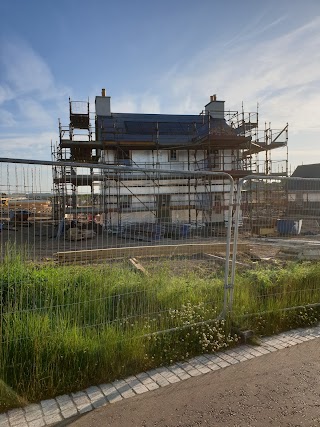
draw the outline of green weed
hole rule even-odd
[[[128,268],[126,264],[83,266],[60,266],[52,264],[34,264],[12,247],[7,249],[6,257],[0,266],[0,379],[0,409],[4,410],[10,407],[82,389],[90,385],[110,381],[161,365],[171,363],[202,353],[215,351],[237,343],[238,337],[230,334],[228,325],[222,320],[217,320],[222,310],[223,296],[223,273],[220,278],[215,274],[208,276],[188,272],[179,275],[173,274],[168,265],[164,269],[153,267],[153,274],[147,277],[137,274]],[[238,274],[234,294],[233,318],[239,329],[252,329],[260,336],[291,328],[316,324],[320,318],[320,310],[316,307],[305,307],[320,302],[320,264],[291,264],[286,268],[258,269]],[[300,306],[296,311],[286,309]]]

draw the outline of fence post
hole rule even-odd
[[[256,297],[259,304],[254,307],[255,312],[250,313],[246,308],[245,314],[241,308],[241,304],[237,307],[234,300],[234,294],[239,227],[241,218],[242,196],[245,182],[252,181],[255,187],[255,197],[251,192],[250,211],[253,220],[250,224],[251,236],[267,237],[265,243],[276,250],[276,255],[271,255],[279,259],[299,262],[304,261],[319,261],[320,257],[319,237],[320,233],[320,178],[285,177],[274,175],[249,175],[239,180],[236,189],[236,203],[233,242],[233,253],[232,257],[229,289],[228,312],[234,318],[253,316],[274,312],[284,312],[293,310],[319,307],[318,291],[319,287],[316,281],[311,287],[302,282],[300,286],[290,290],[290,299],[285,296],[286,288],[281,286],[283,301],[279,291],[270,295],[279,303],[274,309],[267,306],[268,300],[263,288],[259,289],[260,284],[254,284],[254,289],[257,293]],[[240,301],[243,296],[239,294]]]
[[[225,273],[224,280],[224,300],[222,317],[225,319],[229,310],[228,309],[229,291],[230,293],[229,275],[230,253],[231,244],[232,230],[233,212],[234,190],[234,181],[231,175],[229,179],[230,181],[229,203],[228,212],[227,232],[226,251]]]
[[[234,228],[233,251],[232,257],[231,270],[230,286],[229,301],[228,309],[230,316],[232,313],[233,302],[234,286],[235,279],[236,261],[237,255],[238,235],[240,219],[241,195],[243,184],[246,178],[241,178],[237,184],[236,199],[235,219]]]

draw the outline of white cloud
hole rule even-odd
[[[44,119],[44,111],[48,111],[53,108],[59,109],[61,105],[61,100],[67,97],[71,91],[62,85],[57,83],[49,67],[42,57],[34,51],[30,45],[19,39],[9,40],[11,41],[0,40],[0,70],[1,74],[0,87],[0,105],[8,111],[13,111],[17,106],[21,108],[28,106],[29,111],[24,111],[28,120],[33,111],[37,112]]]
[[[112,101],[112,111],[125,112],[161,112],[194,114],[200,111],[208,101],[211,94],[217,93],[219,99],[226,99],[226,108],[239,109],[243,100],[245,109],[254,110],[259,102],[262,120],[274,121],[276,126],[285,125],[287,121],[297,131],[309,127],[317,127],[319,122],[314,108],[320,101],[320,16],[307,23],[284,34],[282,28],[287,18],[283,15],[274,21],[268,22],[266,10],[238,34],[227,41],[221,40],[220,44],[210,42],[202,49],[198,49],[196,55],[190,55],[190,59],[181,64],[181,59],[169,69],[161,73],[155,81],[154,87],[144,94],[129,93],[121,97],[113,96]],[[258,38],[263,33],[265,38]]]
[[[318,110],[320,103],[320,17],[316,17],[309,22],[284,33],[282,28],[286,18],[282,17],[272,22],[265,21],[265,16],[261,16],[256,23],[228,41],[223,41],[205,46],[183,64],[177,63],[160,75],[158,81],[152,89],[144,95],[143,103],[138,95],[130,94],[121,99],[114,98],[111,103],[117,107],[117,111],[179,113],[190,114],[199,113],[209,101],[209,96],[216,93],[218,98],[226,100],[226,108],[232,110],[240,110],[242,100],[246,111],[255,111],[258,102],[260,125],[264,128],[264,122],[271,122],[272,128],[281,129],[289,122],[289,159],[295,165],[320,154],[319,150],[314,145],[315,135],[307,132],[309,130],[319,131],[320,121]],[[274,150],[272,156],[276,158],[283,154]],[[301,142],[305,147],[301,156]],[[152,105],[156,98],[156,108]],[[259,37],[263,32],[264,38]]]
[[[5,102],[8,101],[9,101],[14,98],[14,93],[6,83],[2,83],[2,85],[0,85],[0,105]]]
[[[143,112],[147,112],[151,114],[155,114],[160,113],[160,106],[159,97],[155,95],[143,94],[143,95],[140,100],[140,111]]]
[[[0,148],[2,157],[11,158],[36,159],[43,160],[51,160],[50,141],[56,141],[57,133],[53,132],[42,132],[34,135],[28,134],[1,134],[0,139]]]
[[[48,109],[48,108],[43,105],[39,102],[33,99],[29,98],[21,99],[17,100],[17,104],[19,109],[19,115],[22,119],[30,122],[33,127],[53,127],[56,121]]]
[[[126,95],[124,95],[120,97],[111,98],[111,111],[114,112],[123,112],[134,113],[138,112],[138,106],[137,99],[134,95],[130,94]]]
[[[72,91],[67,89],[56,81],[49,67],[42,57],[35,52],[30,45],[19,39],[13,40],[0,42],[0,70],[1,74],[0,87],[0,126],[1,130],[0,139],[1,155],[6,157],[21,158],[50,159],[50,139],[55,140],[58,136],[57,118],[68,114],[67,95]],[[14,132],[9,133],[9,128],[14,129]]]
[[[305,92],[311,84],[319,84],[320,52],[320,18],[315,18],[313,21],[284,35],[269,40],[252,43],[238,43],[226,50],[221,55],[217,56],[215,51],[220,49],[215,45],[207,48],[189,61],[183,68],[170,70],[162,77],[161,86],[167,88],[168,100],[171,105],[181,104],[181,99],[189,97],[201,105],[213,93],[217,93],[229,103],[237,105],[244,98],[251,104],[255,104],[258,100],[260,104],[272,98],[277,97],[279,91],[285,91],[299,87]],[[205,93],[206,99],[202,100]]]
[[[1,67],[3,70],[3,79],[6,83],[1,85],[0,89],[0,93],[8,91],[18,97],[35,93],[40,99],[44,100],[57,98],[65,94],[65,88],[56,84],[54,77],[46,62],[25,42],[19,39],[8,41],[3,41],[0,46],[1,58]]]
[[[282,16],[274,21],[268,21],[266,13],[262,13],[241,32],[232,36],[229,40],[222,35],[219,42],[211,40],[198,46],[197,53],[184,60],[180,58],[170,69],[160,70],[158,78],[154,80],[154,86],[142,93],[112,94],[111,109],[115,112],[174,113],[199,113],[208,101],[210,95],[216,93],[219,99],[226,99],[226,108],[239,109],[243,99],[245,109],[255,111],[259,102],[260,124],[271,121],[274,127],[279,128],[289,122],[289,149],[290,157],[297,164],[305,158],[311,158],[317,147],[313,144],[319,133],[308,134],[307,130],[318,131],[320,126],[318,107],[320,103],[320,17],[316,17],[307,23],[283,33],[287,18]],[[34,148],[41,152],[44,158],[48,158],[50,139],[44,143],[43,138],[49,136],[50,132],[57,137],[55,121],[57,117],[66,116],[68,112],[67,97],[72,94],[70,90],[58,84],[46,62],[26,43],[17,40],[1,44],[0,69],[4,70],[0,83],[1,126],[11,126],[17,121],[23,126],[28,126],[33,123],[43,127],[36,136],[13,136],[10,140],[10,150],[14,153],[14,143],[20,148],[27,147],[24,152],[28,158],[35,153]],[[301,153],[301,143],[304,143],[304,157]],[[2,137],[0,143],[1,149],[5,148]],[[94,105],[94,96],[91,99],[91,110]],[[99,89],[94,95],[101,93]]]
[[[115,97],[111,99],[111,108],[112,112],[117,112],[140,113],[144,113],[155,114],[160,113],[160,105],[159,96],[154,94],[148,93],[141,94],[127,94],[120,97]]]
[[[13,114],[10,112],[3,109],[0,109],[0,126],[3,127],[12,127],[16,125],[16,121]]]
[[[208,101],[210,95],[216,93],[219,99],[226,99],[226,108],[233,110],[240,109],[242,99],[246,110],[256,111],[257,101],[259,104],[260,122],[263,128],[264,121],[270,122],[274,128],[283,128],[289,121],[289,149],[290,157],[296,165],[304,159],[300,154],[299,145],[303,139],[305,158],[312,156],[312,139],[306,140],[303,136],[308,129],[319,129],[320,125],[318,110],[320,103],[320,16],[307,23],[275,37],[273,29],[283,24],[284,18],[268,23],[260,30],[257,24],[251,32],[246,31],[225,48],[227,42],[221,42],[221,46],[213,44],[200,51],[182,66],[175,64],[160,77],[158,85],[154,88],[154,92],[162,94],[159,104],[162,112],[183,113],[198,113]],[[262,40],[256,37],[260,32],[268,33]],[[290,135],[295,137],[290,139]]]

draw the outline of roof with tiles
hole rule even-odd
[[[97,116],[97,129],[98,139],[102,141],[133,142],[156,143],[161,146],[184,145],[199,143],[209,137],[226,139],[235,141],[239,140],[243,141],[243,137],[238,136],[236,130],[232,129],[226,122],[225,119],[211,118],[207,115],[183,115],[149,114],[118,113],[113,113],[109,116]]]
[[[292,177],[311,178],[320,178],[320,163],[316,163],[318,164],[301,165],[296,168],[292,175]]]

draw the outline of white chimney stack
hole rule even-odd
[[[96,96],[95,99],[95,103],[96,115],[99,116],[110,116],[111,114],[111,98],[110,96],[106,96],[106,90],[103,88],[101,92],[101,96]]]
[[[217,101],[217,97],[214,93],[214,95],[210,96],[210,101],[205,107],[205,111],[210,114],[211,117],[214,118],[220,119],[224,119],[224,102],[226,101]]]

